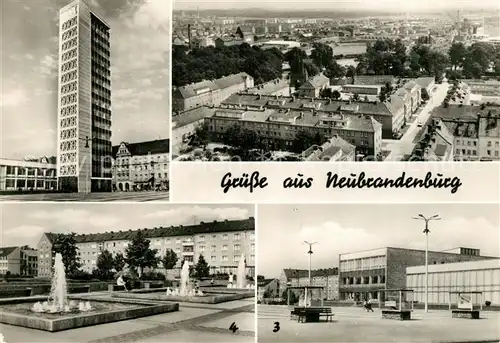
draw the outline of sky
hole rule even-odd
[[[429,250],[442,251],[462,246],[481,249],[481,254],[487,256],[500,256],[500,214],[498,205],[470,204],[414,204],[352,205],[262,205],[258,207],[257,220],[257,273],[266,277],[278,277],[283,268],[308,269],[308,247],[303,241],[319,242],[313,246],[312,269],[338,267],[338,254],[380,248],[389,246],[425,250],[424,221],[411,219],[421,213],[427,217],[438,213],[442,220],[429,222]]]
[[[59,9],[72,1],[68,0],[1,0],[1,88],[0,111],[1,133],[0,158],[22,158],[28,156],[56,155],[57,149],[57,90]],[[112,142],[115,146],[124,140],[131,143],[170,137],[168,110],[169,84],[169,57],[171,5],[169,1],[149,0],[86,0],[91,8],[110,25],[111,46]]]
[[[281,10],[359,10],[401,11],[403,12],[424,11],[428,9],[436,10],[441,9],[476,9],[478,6],[478,1],[474,0],[441,0],[437,1],[433,0],[314,0],[305,2],[301,1],[280,0],[268,1],[261,0],[255,1],[233,0],[214,0],[210,1],[198,0],[174,0],[174,10],[195,10],[199,7],[200,10],[207,9],[217,9],[219,10],[226,9],[260,8],[266,10],[270,10],[274,9]],[[498,0],[480,0],[481,8],[499,7]]]
[[[79,234],[84,233],[96,233],[110,231],[150,228],[162,226],[191,225],[200,221],[209,222],[214,221],[247,219],[254,216],[254,205],[181,205],[159,204],[143,204],[139,203],[129,204],[94,204],[90,203],[72,204],[38,203],[27,203],[21,204],[9,203],[0,205],[1,224],[0,229],[0,247],[28,245],[35,248],[38,242],[44,232],[65,233],[74,232]]]

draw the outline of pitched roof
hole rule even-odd
[[[284,272],[287,279],[291,279],[304,278],[308,277],[308,275],[309,271],[305,269],[284,269]],[[316,277],[327,276],[338,275],[338,268],[330,268],[326,269],[323,269],[311,270],[311,277]]]
[[[248,74],[244,72],[239,72],[241,73],[229,75],[215,80],[213,81],[216,86],[219,88],[217,89],[223,89],[231,87],[240,83],[245,82],[246,78],[247,79],[252,77]]]
[[[0,256],[7,256],[9,255],[19,247],[1,247],[0,250]]]
[[[205,106],[201,106],[199,107],[193,108],[180,113],[177,115],[172,116],[172,122],[173,124],[172,129],[174,130],[189,124],[200,121],[204,118],[210,116],[212,112],[209,107]]]
[[[145,238],[151,239],[152,238],[186,236],[197,234],[209,234],[229,232],[248,231],[255,231],[255,221],[253,217],[250,218],[242,220],[231,220],[207,222],[201,222],[195,225],[163,227],[157,227],[149,229],[143,229],[123,231],[111,231],[102,233],[88,234],[79,234],[75,236],[76,243],[97,242],[125,240],[132,240],[139,230],[143,233]]]
[[[341,137],[335,135],[322,145],[320,146],[315,145],[307,149],[303,154],[307,161],[322,161],[333,156],[335,156],[338,151],[341,150],[343,155],[349,155],[355,152],[356,146],[348,142]]]
[[[323,87],[325,84],[329,82],[329,78],[325,76],[322,74],[318,74],[313,77],[308,79],[304,84],[299,87],[299,89],[307,89],[314,88],[314,89]]]
[[[169,153],[169,139],[163,139],[157,140],[143,142],[131,143],[123,142],[132,156],[140,156],[152,154]],[[116,157],[118,151],[121,144],[112,147],[112,153],[113,157]]]
[[[244,72],[236,74],[232,74],[215,80],[205,80],[198,82],[179,87],[174,91],[174,97],[180,97],[185,99],[197,96],[206,93],[218,90],[227,88],[240,83],[244,82],[246,78],[250,78],[251,76]]]
[[[394,99],[389,102],[375,102],[359,101],[355,102],[337,101],[330,99],[318,99],[304,98],[289,96],[282,96],[278,97],[269,95],[259,95],[243,93],[237,93],[230,96],[221,103],[224,105],[242,107],[248,106],[254,108],[277,108],[295,110],[308,110],[313,109],[325,112],[338,112],[339,110],[348,111],[357,110],[354,112],[370,115],[380,115],[391,116],[397,112],[398,108],[402,108],[403,104],[401,99],[393,95]]]

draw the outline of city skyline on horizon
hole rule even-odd
[[[0,247],[28,245],[35,249],[38,242],[44,232],[85,234],[102,233],[109,231],[123,231],[157,227],[164,227],[199,224],[201,220],[205,222],[231,220],[243,220],[254,216],[254,205],[226,205],[222,204],[212,205],[185,205],[145,204],[94,204],[90,203],[74,204],[16,204],[0,204],[0,211],[3,215],[0,230]]]
[[[452,206],[444,204],[391,204],[387,205],[344,204],[336,205],[260,205],[256,225],[258,229],[257,240],[258,253],[257,262],[257,273],[268,278],[279,277],[282,270],[288,268],[308,270],[307,246],[304,241],[319,242],[313,246],[312,265],[313,270],[338,267],[339,254],[391,247],[425,250],[424,221],[411,219],[421,213],[427,216],[437,214],[443,219],[430,223],[429,250],[436,251],[444,251],[459,247],[479,248],[484,256],[500,257],[500,221],[498,204],[457,204]],[[482,231],[478,237],[477,231],[471,229],[480,227]]]
[[[186,10],[190,11],[201,10],[221,10],[226,9],[235,10],[248,9],[255,10],[260,9],[268,11],[281,11],[285,10],[290,12],[335,10],[340,12],[345,11],[368,11],[391,12],[407,12],[422,13],[443,10],[468,10],[473,9],[484,10],[495,9],[500,10],[500,4],[495,0],[483,0],[479,6],[476,2],[469,0],[443,0],[438,3],[428,0],[405,0],[404,2],[391,0],[377,0],[373,1],[365,0],[354,1],[350,0],[339,0],[335,1],[319,0],[310,1],[301,8],[295,6],[291,7],[289,1],[285,0],[277,0],[271,3],[261,1],[245,2],[241,0],[216,0],[208,3],[203,1],[181,0],[173,0],[173,7],[174,11],[179,11]]]

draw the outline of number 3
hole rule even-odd
[[[279,322],[275,322],[274,325],[273,333],[274,332],[278,332],[280,329],[280,324]]]

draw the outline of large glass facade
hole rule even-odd
[[[101,20],[91,13],[91,79],[92,103],[92,178],[107,178],[111,179],[112,175],[111,170],[112,162],[111,157],[112,153],[111,136],[111,86],[109,28]],[[111,186],[111,180],[109,180],[109,189]],[[102,188],[94,185],[93,188]],[[107,184],[101,186],[108,188]]]
[[[482,292],[482,301],[480,294],[472,295],[472,301],[476,303],[489,301],[494,304],[500,304],[500,268],[494,269],[451,271],[441,272],[437,273],[429,272],[428,281],[429,303],[436,304],[448,304],[449,300],[449,292]],[[415,290],[415,300],[424,302],[425,292],[425,273],[416,273],[407,275],[407,287]],[[452,304],[454,301],[455,294],[452,298]]]

